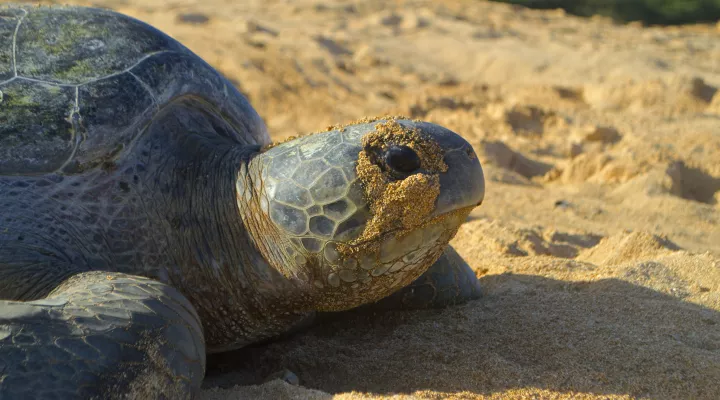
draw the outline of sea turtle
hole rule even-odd
[[[138,20],[107,10],[72,7],[0,7],[0,299],[0,364],[0,399],[154,398],[189,399],[198,389],[204,374],[206,353],[227,351],[295,329],[318,311],[341,311],[382,300],[392,307],[442,306],[478,297],[478,282],[467,265],[447,244],[472,209],[481,203],[484,193],[484,175],[473,149],[462,137],[437,125],[394,117],[363,121],[272,145],[263,122],[245,98],[220,74],[175,40]]]

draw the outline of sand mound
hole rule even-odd
[[[708,107],[717,91],[716,87],[709,85],[700,77],[674,76],[668,79],[655,79],[637,82],[633,80],[622,82],[616,82],[609,85],[588,85],[584,87],[582,99],[592,107],[603,110],[626,110],[630,112],[639,112],[651,110],[656,113],[660,112],[666,115],[689,114],[702,112]]]
[[[144,20],[171,34],[211,63],[247,94],[277,139],[365,116],[398,113],[442,124],[466,137],[483,161],[487,174],[486,198],[452,243],[480,277],[486,293],[484,299],[451,309],[408,312],[352,312],[329,317],[313,328],[290,338],[211,358],[204,399],[538,398],[717,398],[720,391],[720,112],[720,31],[714,26],[660,28],[615,24],[605,18],[582,19],[554,11],[537,11],[482,1],[346,1],[334,0],[228,1],[95,0],[93,4],[113,8]],[[303,387],[293,387],[278,381],[261,384],[267,375],[286,368],[297,374]]]
[[[577,259],[580,260],[602,265],[616,265],[625,262],[640,260],[647,260],[655,258],[674,250],[679,250],[679,247],[666,238],[648,234],[644,232],[633,232],[626,235],[618,235],[601,240],[598,245],[591,248],[583,252]]]

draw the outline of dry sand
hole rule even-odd
[[[720,24],[679,28],[644,28],[638,25],[616,25],[603,18],[581,19],[556,11],[532,11],[482,1],[188,0],[99,0],[93,3],[143,19],[177,38],[229,77],[252,101],[277,139],[369,115],[400,113],[442,124],[467,137],[483,160],[487,179],[487,197],[452,242],[477,272],[487,292],[482,300],[443,310],[346,314],[288,339],[215,358],[202,399],[533,398],[720,398],[720,92]],[[275,381],[259,386],[234,386],[259,383],[263,376],[286,367],[300,377],[302,388]]]

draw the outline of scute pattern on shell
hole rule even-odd
[[[33,175],[56,172],[74,174],[110,164],[122,155],[124,149],[132,145],[147,124],[164,104],[180,96],[194,96],[205,100],[236,129],[234,140],[242,144],[268,144],[269,137],[260,118],[230,83],[198,57],[163,33],[135,19],[105,10],[70,7],[49,7],[33,8],[1,7],[0,12],[0,175]]]

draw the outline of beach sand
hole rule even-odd
[[[461,134],[475,147],[486,172],[486,197],[451,243],[475,270],[486,292],[481,300],[441,310],[345,313],[283,340],[213,357],[201,399],[404,399],[667,398],[720,399],[720,92],[720,25],[661,28],[574,17],[559,11],[535,11],[483,1],[196,0],[95,0],[70,3],[108,7],[149,22],[179,40],[227,76],[249,99],[265,120],[275,140],[366,116],[400,114],[441,124]],[[265,375],[286,368],[300,378],[299,388],[277,380],[261,384]]]

